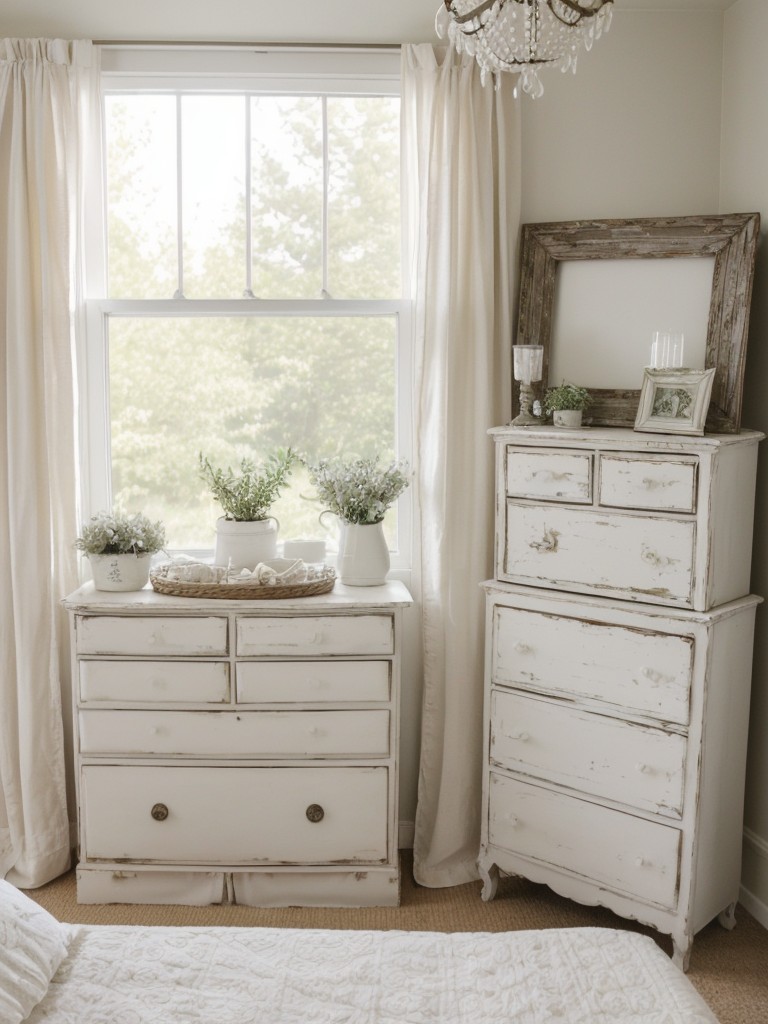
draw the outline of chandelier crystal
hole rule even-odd
[[[496,76],[500,72],[519,73],[522,90],[535,98],[544,94],[538,71],[548,67],[576,71],[577,57],[581,47],[589,51],[592,45],[610,25],[614,0],[476,0],[443,0],[436,17],[436,32],[441,39],[447,37],[456,50],[473,56],[481,69],[483,83],[489,74]]]

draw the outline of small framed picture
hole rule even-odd
[[[705,370],[683,369],[654,369],[646,368],[634,427],[636,431],[696,435],[703,435],[715,371],[714,367]]]

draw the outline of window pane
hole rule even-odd
[[[213,548],[215,520],[221,513],[198,475],[198,452],[202,451],[216,464],[237,466],[244,455],[259,463],[276,447],[294,447],[311,459],[339,454],[352,457],[380,454],[387,461],[395,455],[397,322],[394,316],[264,318],[232,317],[171,318],[111,318],[109,333],[109,372],[113,498],[115,505],[165,521],[170,548],[193,549]],[[320,508],[303,474],[296,472],[274,509],[282,538],[323,535],[318,523]],[[396,519],[394,509],[384,522],[395,547]]]
[[[182,97],[182,143],[181,147],[182,175],[183,290],[186,298],[241,298],[246,285],[245,268],[245,98],[240,96],[192,95]]]
[[[122,298],[171,298],[177,287],[176,162],[176,118],[175,97],[151,95],[107,96],[105,102],[109,295]]]
[[[251,97],[253,293],[260,298],[271,299],[294,298],[319,298],[323,286],[322,269],[323,150],[322,135],[322,103],[318,97]]]
[[[360,98],[328,98],[329,172],[328,244],[329,257],[328,290],[334,298],[393,298],[401,293],[400,259],[399,160],[399,99],[383,97]]]

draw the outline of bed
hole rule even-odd
[[[688,980],[649,937],[603,927],[493,933],[444,933],[381,931],[64,925],[6,882],[0,881],[0,1024],[258,1024],[559,1024],[712,1024],[717,1020]]]

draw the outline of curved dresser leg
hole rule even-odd
[[[496,894],[499,877],[499,870],[496,864],[492,863],[486,867],[481,861],[478,866],[483,885],[481,893],[481,897],[483,901],[489,901],[493,900]]]
[[[693,943],[693,936],[685,933],[679,933],[672,936],[673,951],[672,962],[684,973],[688,971]]]
[[[718,916],[717,920],[722,927],[728,930],[733,930],[736,924],[736,918],[735,913],[736,903],[734,902],[726,907]]]

